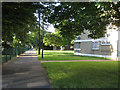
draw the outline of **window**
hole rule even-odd
[[[99,41],[94,41],[92,45],[92,49],[94,50],[98,50],[99,48]]]
[[[110,34],[107,34],[107,37],[110,37]]]
[[[105,34],[105,38],[106,38],[110,37],[110,34]]]
[[[103,40],[102,42],[101,40],[101,45],[110,45],[110,42],[107,40]]]
[[[76,42],[75,45],[75,50],[81,50],[80,47],[80,42]]]

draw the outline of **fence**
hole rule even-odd
[[[11,48],[13,47],[9,48],[2,48],[2,63],[4,63],[12,59],[18,55],[22,54],[23,53],[28,50],[30,49],[26,47],[17,47]]]

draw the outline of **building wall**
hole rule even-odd
[[[92,50],[92,54],[105,55],[111,55],[112,51],[112,45],[101,45],[101,41],[99,41],[99,49],[97,50]]]
[[[92,50],[92,42],[81,42],[80,47],[81,48],[80,53],[91,54],[92,53],[91,48]]]
[[[79,53],[89,54],[93,54],[104,55],[111,55],[112,51],[113,53],[112,46],[113,45],[101,45],[101,41],[99,41],[99,49],[97,50],[93,50],[92,47],[92,43],[94,42],[91,41],[89,42],[81,42],[80,45],[80,49],[82,50],[79,50]]]
[[[108,55],[112,57],[112,59],[116,59],[117,55],[119,56],[119,60],[120,58],[120,40],[118,40],[118,31],[119,31],[119,33],[120,35],[120,31],[117,27],[113,26],[112,25],[112,29],[111,26],[108,26],[107,28],[107,32],[105,36],[106,37],[104,37],[97,39],[99,42],[99,49],[95,50],[92,49],[92,41],[94,41],[94,39],[88,38],[88,35],[91,33],[87,30],[85,30],[83,31],[85,32],[80,35],[81,36],[81,40],[78,40],[79,43],[80,41],[80,49],[79,50],[75,50],[75,53],[91,54],[104,55]],[[110,43],[110,45],[101,45],[101,41],[104,40],[105,40],[105,39],[109,41]],[[119,34],[119,38],[120,36]],[[118,41],[118,45],[117,43]]]

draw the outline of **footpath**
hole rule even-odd
[[[2,88],[50,88],[49,81],[47,77],[46,73],[44,69],[41,65],[39,60],[37,60],[37,58],[36,51],[32,50],[28,50],[30,51],[27,51],[23,54],[22,54],[16,58],[17,59],[11,61],[7,63],[2,66]]]

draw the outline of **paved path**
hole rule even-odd
[[[23,54],[22,54],[14,60],[10,62],[7,64],[3,65],[2,70],[2,87],[5,88],[48,88],[50,87],[48,79],[44,69],[41,65],[39,60],[37,60],[36,52],[34,50],[31,50],[27,51]]]
[[[83,62],[90,61],[97,61],[95,62],[104,61],[113,61],[111,60],[59,60],[57,61],[40,61],[41,63],[48,62],[78,62],[85,61]]]

